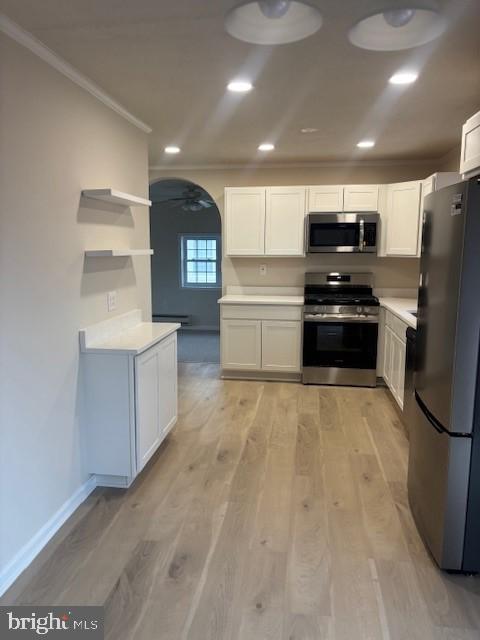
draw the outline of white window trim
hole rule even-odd
[[[221,240],[221,234],[213,233],[180,233],[179,238],[180,252],[179,250],[180,260],[180,267],[179,271],[180,277],[180,287],[183,289],[222,289],[221,276],[221,261],[222,257]],[[186,259],[184,257],[185,247],[184,249],[185,241],[189,239],[198,239],[215,240],[217,243],[216,275],[216,283],[187,283],[185,276]]]

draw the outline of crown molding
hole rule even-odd
[[[227,171],[232,170],[285,169],[303,168],[308,169],[322,168],[359,167],[400,166],[427,166],[438,162],[442,159],[436,158],[429,158],[425,159],[386,160],[354,161],[332,161],[285,163],[254,163],[232,164],[199,164],[153,165],[149,166],[149,172],[160,171],[167,171],[169,172],[182,171],[222,170]]]
[[[152,129],[146,124],[137,118],[110,96],[91,80],[80,72],[30,33],[9,18],[4,14],[0,13],[0,31],[11,38],[15,41],[29,50],[49,65],[68,78],[132,124],[146,133],[151,133]]]

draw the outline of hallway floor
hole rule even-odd
[[[220,331],[215,331],[178,330],[178,361],[185,363],[203,363],[218,364],[220,361]]]
[[[160,640],[477,640],[480,636],[480,578],[448,575],[437,570],[424,548],[410,516],[406,497],[407,439],[385,389],[307,387],[291,384],[219,380],[216,366],[180,365],[179,393],[180,409],[179,424],[129,491],[97,489],[30,568],[3,598],[3,603],[48,604],[106,604],[107,639]]]

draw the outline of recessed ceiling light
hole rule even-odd
[[[274,144],[270,143],[263,143],[259,145],[258,150],[261,151],[270,151],[274,150],[275,147]]]
[[[237,93],[243,93],[251,91],[253,87],[252,83],[248,81],[238,80],[230,82],[227,86],[227,89],[232,92]]]
[[[180,153],[181,149],[177,146],[173,145],[169,146],[168,146],[164,148],[165,153],[170,154],[176,154]]]
[[[375,141],[371,140],[363,140],[357,143],[357,147],[362,148],[371,148],[375,146]]]
[[[433,9],[407,7],[387,9],[382,12],[367,17],[361,20],[350,29],[349,36],[351,43],[360,48],[379,51],[392,51],[413,48],[427,43],[437,38],[445,31],[447,24],[445,17]]]
[[[390,77],[389,82],[396,85],[405,85],[413,83],[417,80],[418,76],[417,72],[398,72]]]
[[[225,20],[226,31],[232,36],[243,41],[256,44],[271,45],[285,44],[298,41],[311,36],[319,30],[322,24],[322,16],[317,8],[301,0],[259,0],[255,1],[240,2],[227,13]]]
[[[318,132],[319,129],[318,128],[310,127],[305,127],[307,128],[303,128],[300,130],[302,134],[309,134],[313,133]]]

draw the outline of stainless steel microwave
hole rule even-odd
[[[364,253],[377,253],[377,234],[379,213],[309,213],[307,221],[307,253],[351,253],[355,252]]]

